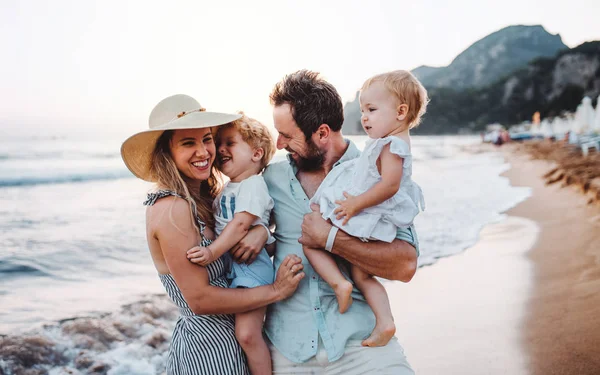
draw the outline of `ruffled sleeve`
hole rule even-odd
[[[384,147],[388,144],[390,144],[390,151],[404,159],[404,168],[408,168],[412,165],[410,149],[409,145],[403,140],[393,136],[377,139],[375,139],[366,145],[363,154],[363,159],[368,164],[360,166],[363,168],[368,168],[373,171],[372,174],[379,177],[379,174],[374,167]]]
[[[395,137],[388,137],[390,145],[390,152],[404,158],[411,156],[410,148],[408,144],[403,140],[399,138]]]

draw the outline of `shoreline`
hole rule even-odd
[[[527,306],[527,315],[523,323],[522,342],[528,354],[530,367],[534,374],[600,374],[600,274],[600,206],[588,203],[589,198],[574,186],[562,187],[557,184],[547,185],[543,176],[555,166],[550,161],[532,160],[528,154],[514,153],[512,147],[502,153],[513,167],[505,173],[513,186],[528,186],[532,188],[532,197],[508,211],[509,214],[534,220],[540,225],[541,231],[537,242],[527,256],[534,266],[534,289]]]
[[[530,197],[504,212],[505,220],[484,226],[477,243],[457,255],[440,259],[434,265],[419,269],[411,283],[386,282],[398,330],[397,336],[417,374],[600,374],[600,233],[600,206],[587,204],[586,196],[574,188],[561,188],[558,184],[546,185],[543,176],[554,167],[551,162],[531,159],[527,154],[515,153],[515,147],[504,147],[500,150],[511,168],[502,174],[515,187],[525,186],[533,189]]]
[[[386,284],[398,330],[397,335],[405,350],[408,359],[417,374],[512,374],[527,374],[527,362],[520,345],[520,322],[525,315],[525,307],[532,284],[532,268],[525,255],[537,240],[538,226],[532,220],[509,216],[503,220],[485,226],[480,233],[480,239],[475,245],[456,255],[440,259],[436,264],[419,270],[411,282],[407,284],[396,282]]]

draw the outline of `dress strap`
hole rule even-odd
[[[142,204],[146,206],[151,206],[155,204],[157,200],[168,196],[176,196],[185,199],[184,197],[173,191],[167,190],[157,190],[159,191],[148,193],[147,196],[147,200]]]
[[[187,199],[181,195],[173,191],[169,190],[159,190],[155,192],[148,193],[146,201],[143,202],[143,205],[147,206],[151,206],[155,204],[157,200],[169,196],[175,196],[183,199],[187,201]],[[204,232],[206,225],[200,218],[197,213],[197,208],[195,203],[192,199],[193,214],[200,228],[200,233],[204,238]]]

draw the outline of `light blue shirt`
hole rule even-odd
[[[290,253],[302,257],[306,277],[301,281],[297,290],[289,299],[268,306],[265,327],[267,336],[277,350],[290,360],[297,363],[305,362],[316,355],[320,337],[330,362],[338,360],[343,354],[347,340],[363,340],[369,336],[375,325],[375,318],[371,309],[360,292],[355,287],[352,293],[353,303],[348,311],[343,314],[339,313],[336,297],[332,289],[314,270],[304,255],[302,245],[298,243],[301,233],[301,225],[305,214],[312,212],[309,206],[309,200],[296,176],[297,168],[289,155],[287,160],[269,165],[263,175],[274,203],[275,235],[277,246],[274,260],[275,270],[279,267],[283,259]],[[414,245],[418,252],[418,241],[413,227],[405,229],[399,228],[397,237]],[[349,145],[345,153],[334,166],[360,156],[360,151],[352,142],[346,141]],[[349,275],[348,262],[334,255],[344,275]]]

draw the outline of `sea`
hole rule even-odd
[[[119,154],[123,134],[40,134],[16,135],[14,131],[0,136],[0,374],[86,374],[163,374],[170,336],[177,317],[176,310],[166,297],[150,258],[145,237],[145,209],[142,203],[153,185],[134,178],[124,165]],[[413,136],[412,141],[413,161],[413,178],[423,188],[427,208],[415,220],[421,251],[419,266],[431,266],[440,258],[459,254],[475,243],[484,225],[502,220],[504,212],[530,195],[529,188],[511,186],[501,173],[509,168],[500,153],[480,150],[477,146],[482,140],[477,136]],[[360,136],[348,137],[361,148],[368,138]],[[279,150],[273,161],[282,160],[286,153]]]

